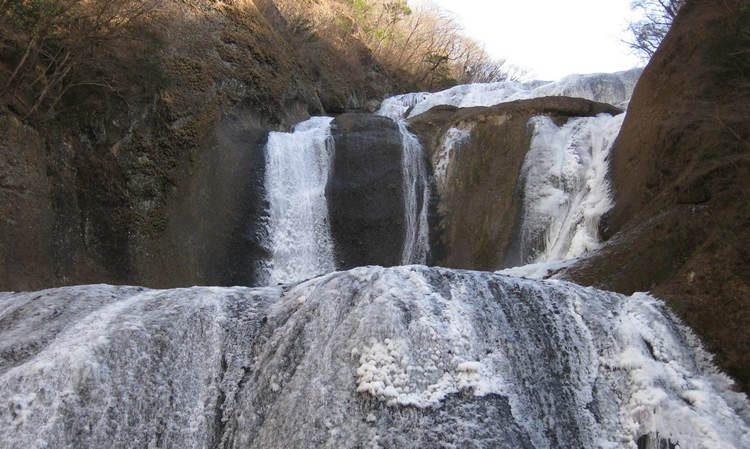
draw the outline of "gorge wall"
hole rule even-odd
[[[750,52],[749,6],[747,1],[711,2],[693,1],[686,4],[677,18],[672,29],[644,72],[637,86],[613,152],[612,169],[615,205],[602,227],[602,233],[606,240],[602,248],[567,271],[563,277],[584,284],[621,292],[648,291],[666,300],[683,319],[700,334],[720,365],[740,381],[745,392],[750,390],[750,272],[750,209],[748,176],[750,172]]]
[[[0,114],[0,228],[0,289],[14,290],[96,282],[123,283],[163,287],[198,284],[245,285],[256,282],[256,262],[266,251],[259,245],[258,224],[262,219],[263,148],[268,130],[284,130],[315,113],[361,111],[368,100],[385,97],[388,81],[363,45],[352,39],[346,55],[321,43],[315,46],[316,56],[302,65],[298,52],[283,37],[286,24],[272,2],[217,2],[194,0],[168,0],[165,4],[168,21],[155,21],[153,31],[166,37],[158,59],[167,83],[157,91],[98,92],[94,95],[65,97],[57,107],[66,111],[53,116],[26,116],[9,97]]]

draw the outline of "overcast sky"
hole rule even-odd
[[[630,53],[627,45],[621,42],[630,12],[630,0],[431,0],[446,9],[455,12],[468,34],[484,44],[493,55],[507,58],[509,62],[532,69],[535,79],[554,80],[573,73],[615,72],[643,65],[639,59]],[[409,3],[420,3],[414,0]]]

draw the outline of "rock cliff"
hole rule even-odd
[[[343,114],[332,121],[332,135],[335,146],[331,177],[326,188],[329,210],[331,232],[336,248],[337,267],[343,269],[372,264],[391,266],[399,264],[405,235],[401,137],[398,125],[389,118],[368,114]]]
[[[624,123],[613,152],[612,173],[616,205],[602,227],[604,237],[608,239],[599,251],[567,271],[565,277],[574,281],[624,293],[647,290],[667,301],[684,321],[699,333],[721,366],[738,379],[745,391],[750,390],[750,253],[750,177],[750,18],[750,8],[747,1],[708,2],[689,1],[680,12],[672,29],[644,72],[636,88]]]
[[[257,274],[253,263],[264,256],[258,229],[263,213],[263,144],[268,130],[284,130],[315,113],[361,111],[366,102],[384,97],[388,81],[363,45],[351,40],[348,50],[357,55],[355,68],[341,53],[320,43],[316,48],[316,57],[303,61],[283,36],[286,25],[272,2],[217,2],[198,0],[165,0],[167,20],[155,22],[151,31],[165,38],[158,60],[167,82],[155,91],[79,93],[63,98],[57,109],[68,109],[54,116],[24,116],[9,98],[0,113],[0,232],[0,289],[12,290],[97,282],[124,283],[163,287],[199,284],[222,285],[253,284]],[[370,70],[372,76],[354,74]]]

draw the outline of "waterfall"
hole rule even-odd
[[[100,448],[104,447],[223,448],[485,447],[500,448],[635,448],[648,439],[660,447],[750,448],[750,405],[712,365],[689,330],[676,322],[661,302],[645,294],[626,296],[560,282],[544,282],[470,271],[410,266],[389,268],[367,267],[332,273],[296,285],[259,288],[199,288],[160,290],[100,285],[61,288],[32,293],[0,293],[0,448]]]
[[[562,128],[555,125],[549,117],[535,117],[528,124],[533,131],[530,148],[525,158],[519,179],[523,194],[523,211],[521,231],[521,260],[525,263],[549,262],[573,258],[597,248],[599,244],[598,226],[601,216],[611,208],[612,202],[606,177],[608,169],[608,155],[621,126],[625,113],[614,117],[607,114],[602,114],[596,117],[571,118]]]
[[[268,263],[269,284],[295,282],[335,270],[332,240],[329,227],[325,188],[328,180],[333,150],[330,134],[331,117],[314,117],[297,125],[292,133],[270,132],[266,146],[266,172],[265,187],[269,209],[267,227],[271,259]]]
[[[401,260],[401,265],[414,264],[425,264],[429,250],[429,230],[428,219],[429,197],[429,186],[423,148],[416,136],[409,131],[404,120],[397,120],[402,138],[402,167],[404,180],[403,196],[404,194],[406,231]]]

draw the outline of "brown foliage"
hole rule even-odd
[[[152,31],[152,23],[158,19],[162,0],[4,0],[0,5],[2,39],[0,43],[1,66],[0,81],[4,89],[4,101],[25,118],[38,113],[45,117],[53,116],[59,102],[73,91],[95,88],[116,92],[131,86],[157,84],[161,75],[154,54],[160,43],[159,37]]]
[[[435,90],[461,83],[501,81],[521,78],[526,72],[489,55],[480,43],[466,36],[456,18],[450,13],[431,3],[424,3],[412,8],[404,0],[327,0],[321,1],[275,0],[286,22],[286,34],[291,45],[303,54],[322,42],[334,45],[346,54],[351,48],[357,47],[354,41],[366,45],[375,61],[389,73],[392,79],[400,79],[402,84],[396,90],[414,89]],[[352,54],[352,66],[357,65],[356,56]]]

